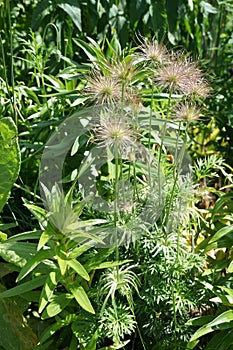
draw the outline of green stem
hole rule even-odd
[[[119,244],[118,240],[117,225],[117,219],[118,201],[118,186],[119,168],[119,154],[117,145],[116,145],[114,150],[115,156],[115,175],[114,194],[114,219],[115,235],[116,248],[115,250],[116,260],[118,263],[119,259],[119,248],[118,244]],[[117,269],[118,271],[118,266]]]

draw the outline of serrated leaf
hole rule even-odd
[[[11,118],[5,117],[0,120],[0,212],[1,212],[9,197],[10,191],[12,187],[18,176],[20,167],[20,152],[17,137],[17,128],[15,124]]]
[[[90,313],[95,314],[95,312],[87,295],[85,291],[82,286],[78,286],[74,284],[68,286],[71,292],[80,306],[85,310]]]
[[[0,294],[0,298],[4,298],[13,297],[19,295],[37,288],[44,284],[45,281],[47,276],[42,276],[34,278],[33,279],[27,282],[20,284],[15,287],[1,293]]]
[[[86,270],[81,263],[80,264],[77,260],[73,259],[74,260],[67,260],[67,264],[76,272],[82,277],[89,282],[90,278]]]
[[[48,250],[42,250],[36,253],[33,257],[33,258],[28,261],[23,267],[17,279],[17,282],[24,278],[26,276],[36,267],[44,260],[52,258],[54,254],[53,253],[50,249],[46,249]]]
[[[49,274],[49,275],[46,280],[41,293],[39,303],[39,311],[37,312],[41,313],[49,301],[60,279],[61,275],[60,271],[58,270],[56,271],[51,271]]]

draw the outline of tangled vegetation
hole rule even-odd
[[[233,346],[233,291],[232,284],[233,262],[233,166],[231,154],[233,146],[232,76],[233,58],[232,16],[233,8],[231,1],[150,1],[40,0],[7,1],[0,1],[0,111],[0,322],[1,328],[0,349],[7,350],[78,350],[124,349],[129,350],[192,350],[230,350]]]

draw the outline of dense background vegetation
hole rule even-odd
[[[1,328],[0,349],[71,349],[196,349],[233,349],[233,291],[232,287],[233,199],[232,187],[233,117],[232,101],[233,83],[233,6],[232,1],[154,0],[121,0],[117,1],[91,0],[26,0],[20,1],[0,0],[0,222],[0,324]],[[44,161],[52,173],[52,161],[57,159],[54,153],[65,157],[62,175],[64,193],[55,182],[40,190],[40,180],[51,174],[39,170]],[[108,155],[98,168],[98,152],[108,148]],[[68,124],[69,137],[61,134]],[[111,243],[108,239],[108,232],[114,233]],[[85,133],[78,132],[84,127],[81,120],[85,120]],[[107,206],[108,210],[100,210],[101,203]],[[56,152],[44,154],[49,147]],[[94,197],[90,189],[94,182]]]

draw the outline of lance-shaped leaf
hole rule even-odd
[[[74,260],[67,260],[67,264],[76,272],[82,277],[89,282],[90,278],[86,270],[77,260],[73,259]]]
[[[62,293],[64,294],[57,295],[53,295],[52,300],[47,306],[44,310],[41,317],[43,319],[45,319],[53,317],[60,313],[70,302],[74,297],[73,295],[66,293]]]
[[[23,267],[17,279],[17,281],[19,281],[29,274],[32,271],[44,260],[52,258],[54,254],[50,249],[46,249],[48,250],[41,250],[34,255],[33,258],[28,261]]]
[[[70,284],[69,287],[70,290],[73,295],[80,306],[85,310],[90,313],[95,314],[95,312],[87,295],[85,291],[82,286],[75,284]]]
[[[52,296],[57,285],[60,279],[61,275],[60,271],[58,270],[54,271],[51,271],[48,276],[44,285],[40,296],[39,305],[39,313],[41,313],[49,301]]]
[[[218,316],[213,320],[207,324],[198,329],[191,338],[190,341],[191,342],[199,338],[204,335],[217,330],[225,328],[225,329],[230,328],[232,328],[233,314],[233,310],[229,310],[225,312],[224,312]],[[221,326],[225,325],[224,326],[224,327]]]
[[[20,284],[15,287],[0,293],[0,298],[14,297],[15,296],[20,295],[27,292],[35,289],[43,285],[44,284],[47,277],[48,276],[41,276],[39,277],[33,278],[33,279],[24,283]]]

